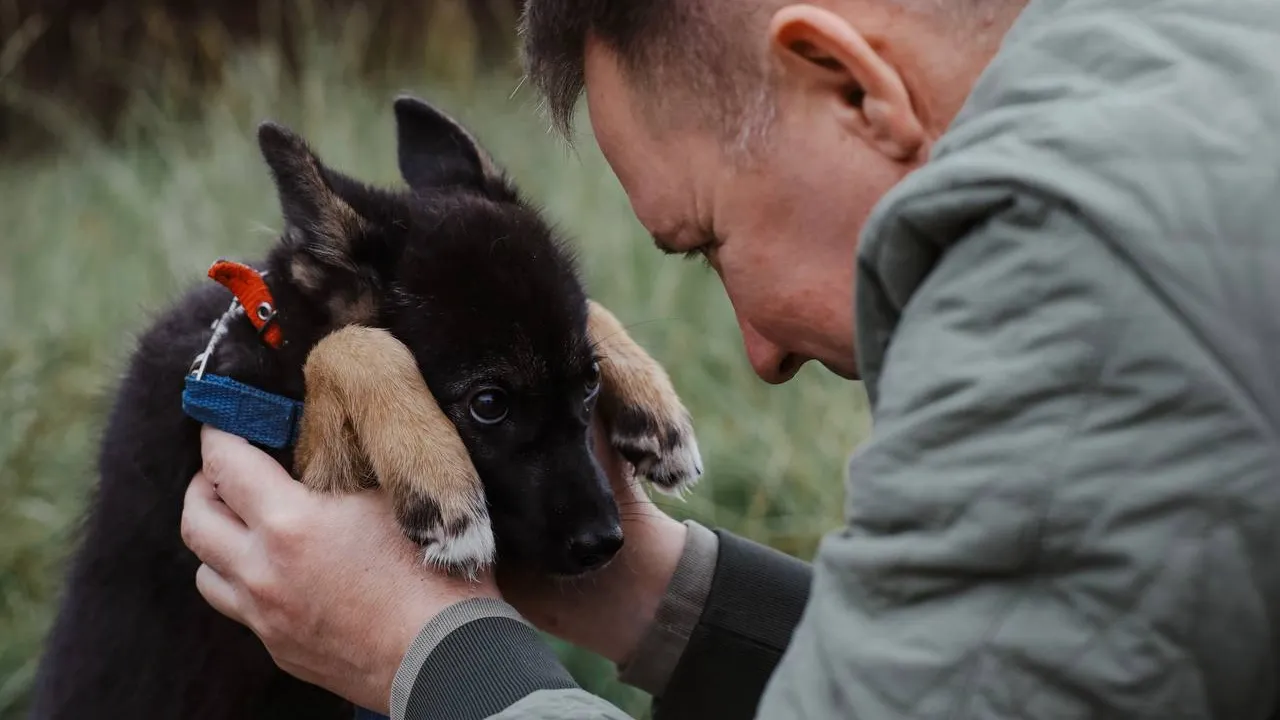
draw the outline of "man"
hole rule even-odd
[[[643,222],[665,251],[704,253],[732,299],[753,368],[766,382],[785,382],[809,358],[866,383],[874,408],[875,431],[849,463],[847,525],[826,537],[811,567],[728,534],[668,519],[628,526],[625,554],[598,579],[568,593],[512,578],[465,587],[421,572],[378,495],[314,499],[245,443],[206,431],[206,470],[193,481],[185,523],[188,542],[207,563],[196,581],[215,607],[255,629],[283,668],[396,718],[622,717],[578,688],[522,618],[618,662],[624,679],[655,694],[659,717],[1277,718],[1277,648],[1280,636],[1280,387],[1273,361],[1280,344],[1280,45],[1280,5],[1242,0],[856,0],[651,0],[645,3],[529,0],[524,34],[529,71],[562,129],[583,88],[596,138]],[[622,463],[605,456],[620,492],[630,492]],[[208,531],[213,512],[225,513],[225,536]]]

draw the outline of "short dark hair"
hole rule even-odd
[[[526,75],[542,97],[557,130],[568,139],[575,107],[584,89],[584,56],[588,38],[594,38],[612,51],[630,80],[651,93],[644,109],[656,117],[687,121],[690,116],[743,146],[754,136],[762,134],[770,121],[767,113],[753,114],[752,102],[767,98],[768,73],[764,60],[765,48],[752,46],[752,37],[763,39],[763,33],[751,32],[766,25],[768,18],[785,0],[525,0],[520,26]],[[888,0],[949,30],[963,32],[968,39],[987,37],[992,13],[1019,12],[1028,0]],[[673,107],[672,98],[684,101]]]
[[[653,88],[661,84],[666,92],[694,93],[698,102],[681,106],[682,115],[694,111],[705,119],[722,118],[742,106],[741,78],[761,62],[742,41],[748,34],[739,32],[753,15],[753,3],[713,0],[526,0],[520,26],[526,75],[542,97],[557,130],[566,137],[570,135],[574,109],[584,89],[584,55],[589,36],[615,52],[623,71],[642,87]]]

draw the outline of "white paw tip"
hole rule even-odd
[[[450,536],[445,534],[443,526],[438,526],[430,533],[423,549],[423,563],[447,570],[460,570],[469,577],[473,577],[478,570],[492,562],[496,553],[496,544],[487,513],[472,520],[461,534]]]

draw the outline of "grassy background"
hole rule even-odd
[[[811,553],[820,534],[840,522],[842,461],[868,427],[862,389],[808,367],[794,382],[776,389],[753,378],[729,306],[714,275],[696,264],[661,256],[650,247],[618,186],[586,134],[573,152],[547,133],[526,92],[517,92],[518,74],[456,62],[475,40],[458,27],[438,22],[425,35],[423,57],[370,72],[353,70],[367,54],[369,32],[309,33],[295,44],[295,65],[270,43],[231,49],[221,59],[220,84],[202,88],[194,115],[186,92],[181,109],[162,91],[137,93],[110,139],[94,133],[94,118],[78,115],[56,98],[3,84],[4,53],[0,52],[0,88],[7,103],[41,122],[58,140],[57,151],[0,160],[0,720],[20,718],[74,528],[93,477],[101,421],[135,333],[180,290],[202,280],[207,265],[219,255],[256,255],[269,245],[280,222],[272,187],[254,141],[254,125],[267,117],[286,123],[311,140],[329,164],[375,182],[396,183],[391,99],[400,90],[422,95],[457,113],[578,245],[591,292],[630,326],[634,336],[665,364],[694,415],[709,475],[685,504],[663,503],[672,514],[721,525],[803,557]],[[615,683],[610,665],[570,647],[559,650],[579,680],[636,715],[644,712],[646,698]]]

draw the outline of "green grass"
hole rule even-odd
[[[694,415],[709,474],[685,504],[663,503],[672,513],[729,528],[797,555],[809,556],[821,534],[840,523],[843,462],[868,426],[862,389],[809,367],[787,386],[771,387],[756,380],[747,364],[730,308],[715,276],[698,265],[657,254],[635,221],[624,196],[587,135],[572,153],[550,134],[523,92],[511,99],[515,77],[486,78],[416,69],[371,82],[342,71],[342,48],[315,44],[298,82],[287,80],[277,56],[267,50],[230,57],[227,85],[207,98],[203,122],[180,124],[154,96],[136,106],[123,140],[108,144],[76,131],[77,121],[59,114],[55,103],[31,104],[67,138],[66,150],[36,162],[0,168],[0,720],[20,718],[73,530],[94,477],[94,463],[103,416],[134,336],[158,309],[195,282],[218,255],[253,257],[269,246],[280,223],[273,190],[253,139],[258,120],[276,118],[303,133],[330,164],[368,180],[397,184],[390,99],[403,89],[442,103],[469,123],[516,180],[577,243],[591,293],[629,325],[635,337],[665,364]],[[644,712],[644,697],[615,683],[611,667],[579,650],[560,649],[580,681],[636,714]]]

